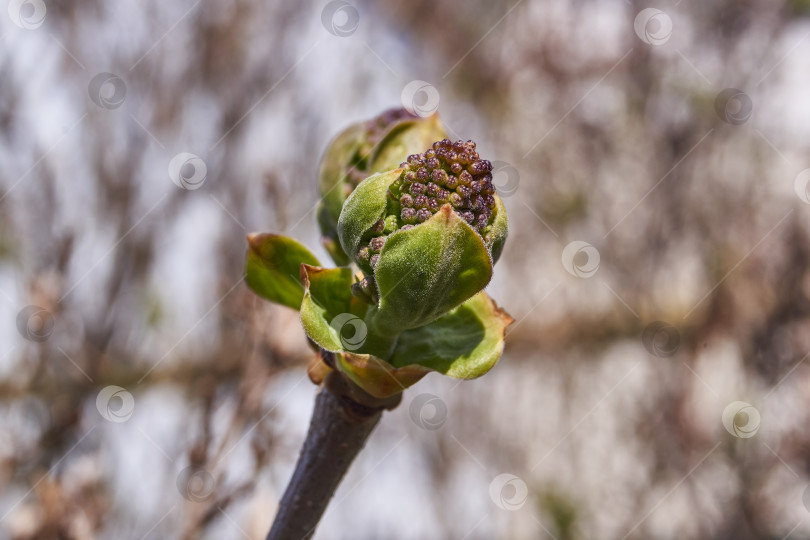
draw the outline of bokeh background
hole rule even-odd
[[[810,4],[803,0],[437,2],[154,0],[11,0],[0,18],[0,539],[264,538],[304,437],[316,389],[305,376],[310,353],[294,312],[259,300],[242,281],[247,231],[275,231],[298,237],[325,261],[315,224],[317,162],[329,139],[348,124],[404,104],[426,115],[437,110],[452,137],[476,140],[482,157],[499,162],[495,177],[510,213],[511,235],[488,292],[514,316],[503,358],[487,377],[466,383],[431,375],[406,393],[401,407],[386,415],[334,498],[315,537],[319,539],[794,539],[810,537],[810,361],[810,210],[807,186],[810,175]]]

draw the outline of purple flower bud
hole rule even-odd
[[[440,185],[444,185],[448,178],[447,172],[442,169],[437,169],[432,172],[431,177],[435,183]]]
[[[449,199],[450,204],[455,208],[459,208],[462,207],[463,203],[463,199],[462,198],[458,193],[455,192],[450,194]]]
[[[415,182],[416,180],[416,175],[413,171],[409,171],[405,173],[403,177],[403,181],[407,184],[411,184]]]
[[[417,183],[412,184],[410,187],[410,193],[415,196],[422,195],[425,191],[425,185],[417,182]]]
[[[434,213],[439,210],[440,205],[438,201],[434,198],[432,198],[427,200],[427,208],[433,213]]]
[[[448,190],[444,189],[439,189],[435,197],[437,201],[443,204],[449,201],[450,193]]]
[[[370,267],[375,268],[379,261],[380,255],[376,254],[371,256],[370,261]]]
[[[490,172],[492,169],[491,163],[487,160],[476,160],[468,167],[468,171],[475,175],[479,175]]]
[[[426,207],[428,199],[425,195],[419,195],[413,199],[413,207],[416,209],[421,209]]]
[[[463,169],[460,163],[454,162],[451,165],[451,170],[454,174],[458,175],[462,170]]]
[[[400,201],[401,205],[404,207],[411,207],[413,204],[413,200],[412,196],[406,193],[401,196]]]
[[[381,234],[383,231],[385,226],[385,222],[383,219],[379,219],[372,227],[371,230],[374,234]]]
[[[457,177],[451,175],[447,177],[445,184],[445,186],[449,189],[454,189],[459,185],[459,181]]]
[[[459,174],[459,182],[460,184],[465,186],[469,186],[472,181],[472,176],[469,172],[465,170]]]
[[[474,180],[470,183],[469,187],[471,188],[473,194],[477,194],[481,193],[482,188],[482,184],[480,181]]]
[[[357,255],[358,259],[362,260],[363,261],[368,261],[370,256],[370,255],[369,251],[367,247],[362,247],[358,250]]]
[[[416,216],[417,221],[422,222],[426,221],[431,217],[432,213],[428,209],[424,208],[417,211]]]
[[[427,180],[429,176],[428,170],[424,167],[420,167],[416,172],[416,178],[421,182],[423,182]]]
[[[410,223],[414,221],[416,217],[416,211],[412,208],[403,208],[401,212],[401,220],[407,223]]]
[[[379,253],[382,249],[386,241],[387,237],[383,236],[378,236],[380,237],[375,237],[370,240],[369,245],[369,250],[374,253]]]
[[[463,198],[465,199],[469,198],[472,194],[472,190],[467,186],[463,185],[461,185],[456,188],[456,192]]]
[[[426,163],[428,168],[432,170],[434,169],[438,169],[440,167],[440,163],[438,159],[436,157],[432,157],[432,158],[427,159]]]
[[[439,188],[440,187],[436,184],[432,182],[428,183],[426,187],[425,194],[430,197],[435,197],[438,192]]]

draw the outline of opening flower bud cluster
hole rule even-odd
[[[399,121],[418,117],[403,108],[394,108],[385,111],[374,118],[365,122],[366,135],[361,145],[358,149],[353,164],[349,169],[347,174],[346,197],[364,179],[368,176],[368,161],[374,149],[386,134],[389,128]]]
[[[492,164],[487,160],[482,160],[477,152],[475,143],[444,139],[435,143],[425,153],[411,155],[400,165],[403,173],[389,186],[386,215],[373,226],[364,242],[360,244],[357,257],[375,267],[388,235],[400,229],[406,230],[426,221],[445,204],[450,204],[456,213],[468,223],[489,244],[489,235],[496,203],[494,198],[495,188],[492,182]]]

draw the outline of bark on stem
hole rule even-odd
[[[311,538],[319,521],[336,489],[354,459],[363,447],[367,439],[380,419],[383,410],[393,408],[400,402],[401,394],[386,400],[378,400],[367,394],[333,370],[326,378],[323,388],[317,397],[309,429],[291,480],[281,500],[276,518],[266,540],[302,540]]]

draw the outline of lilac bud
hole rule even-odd
[[[432,172],[431,178],[434,182],[439,185],[444,185],[448,178],[447,172],[442,169],[437,169]]]
[[[380,237],[375,237],[370,240],[369,245],[369,250],[373,253],[379,253],[382,249],[384,245],[387,238],[384,236],[378,236]]]

